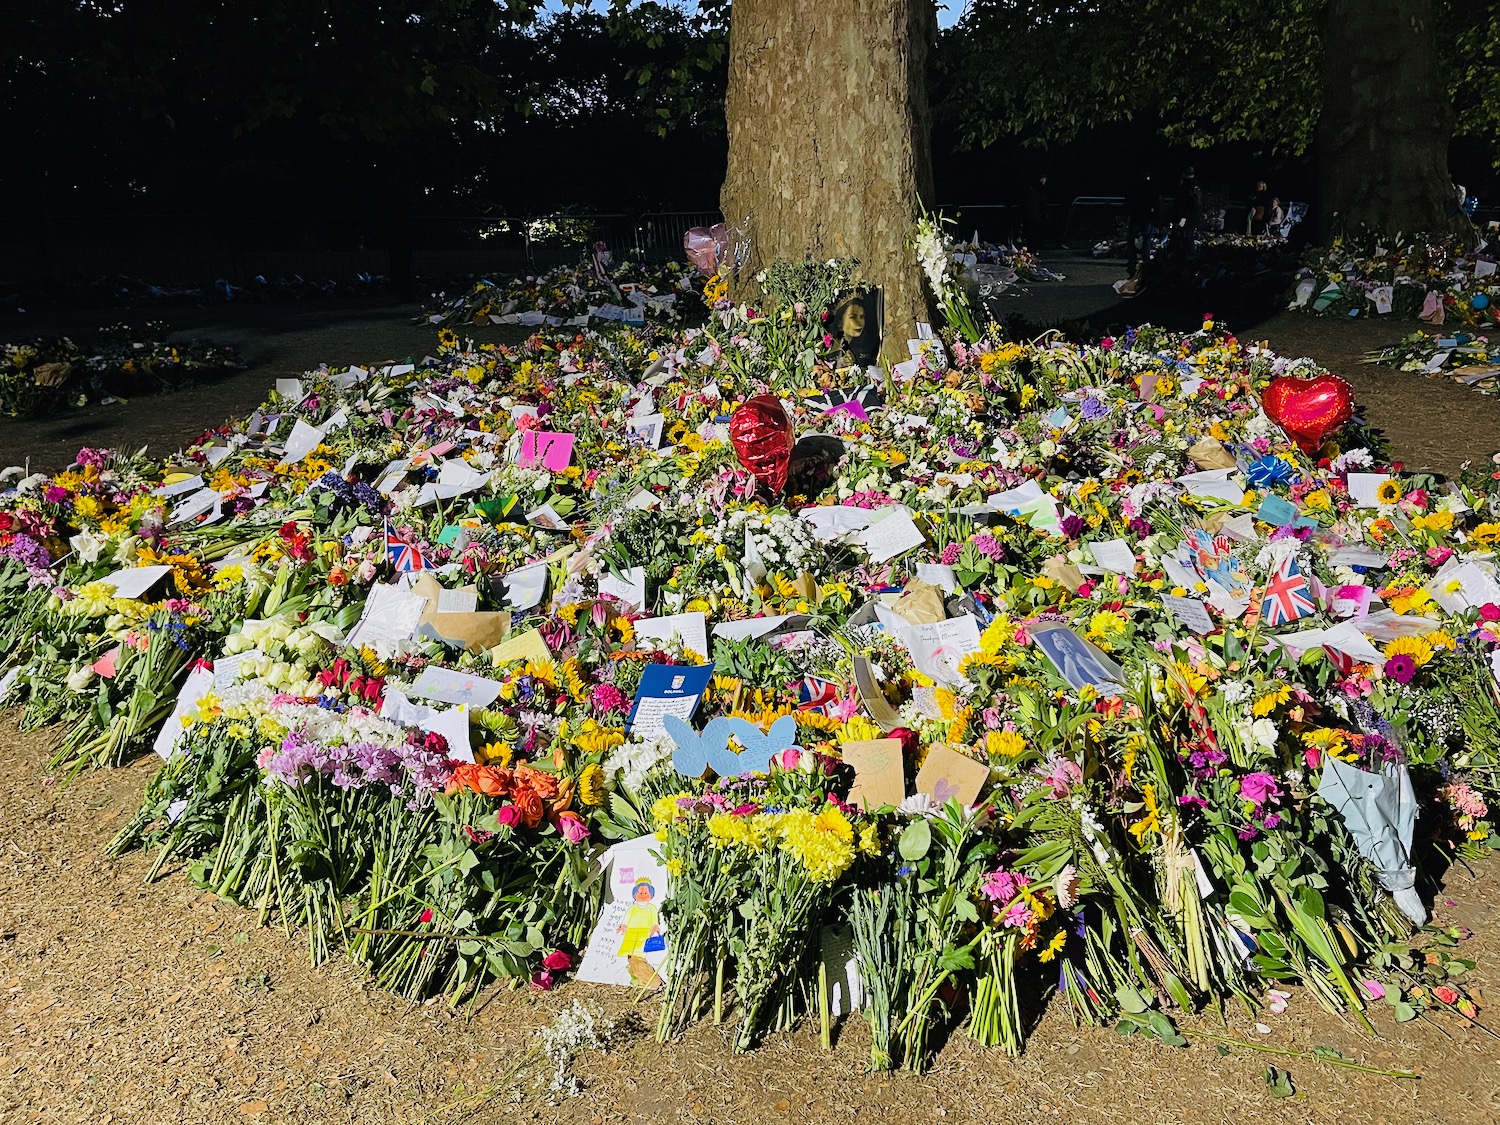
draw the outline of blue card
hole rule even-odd
[[[1286,526],[1297,519],[1299,511],[1298,507],[1280,496],[1271,495],[1264,498],[1257,512],[1256,518],[1276,527]]]

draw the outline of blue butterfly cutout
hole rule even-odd
[[[793,715],[778,718],[765,733],[755,724],[745,719],[718,717],[710,721],[702,732],[695,731],[685,720],[670,715],[663,718],[664,727],[676,746],[673,756],[674,769],[686,777],[701,777],[710,768],[718,777],[731,777],[753,772],[768,773],[771,759],[777,754],[796,745],[796,721]],[[728,746],[732,736],[743,749],[737,753]]]

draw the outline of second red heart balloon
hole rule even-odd
[[[762,394],[748,400],[730,417],[729,428],[732,444],[741,463],[775,496],[780,496],[786,486],[794,442],[791,422],[780,401],[774,395]]]
[[[1330,374],[1311,379],[1305,379],[1292,376],[1280,376],[1271,380],[1262,395],[1262,407],[1267,417],[1285,430],[1306,454],[1315,454],[1327,438],[1336,432],[1353,416],[1353,391],[1349,384],[1336,376]]]

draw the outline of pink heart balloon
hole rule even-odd
[[[711,228],[696,227],[685,231],[683,242],[685,253],[694,266],[706,276],[711,276],[717,272],[717,265],[720,246],[720,241]],[[718,224],[718,229],[722,230],[722,224]]]

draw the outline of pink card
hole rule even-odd
[[[106,653],[90,667],[102,678],[113,679],[116,673],[116,663],[121,650],[118,645]]]
[[[413,466],[419,466],[428,462],[435,460],[455,448],[456,443],[450,440],[442,442],[413,456],[412,461]]]
[[[523,433],[518,465],[523,468],[544,467],[553,473],[568,468],[576,439],[575,434],[528,430]]]
[[[1365,617],[1368,613],[1371,600],[1374,592],[1371,587],[1362,585],[1342,585],[1331,590],[1331,611],[1340,618]]]

